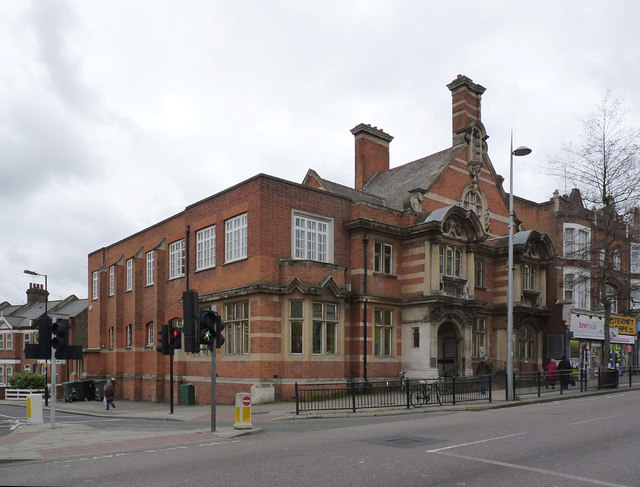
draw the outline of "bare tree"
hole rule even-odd
[[[633,290],[628,275],[620,265],[622,248],[628,250],[631,242],[638,238],[630,230],[638,225],[630,225],[632,215],[638,215],[634,210],[640,204],[640,129],[632,129],[625,126],[627,110],[621,100],[612,98],[610,91],[606,91],[594,112],[580,119],[583,129],[578,144],[568,143],[563,145],[564,157],[552,159],[548,166],[548,173],[559,177],[579,190],[586,206],[590,206],[592,218],[591,226],[593,234],[586,263],[589,268],[589,280],[593,301],[604,309],[604,327],[603,366],[610,362],[610,343],[609,326],[611,313],[616,303],[628,301]]]

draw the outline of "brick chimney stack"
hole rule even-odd
[[[355,190],[361,190],[372,177],[377,173],[385,172],[389,170],[389,146],[394,137],[377,128],[362,123],[351,129],[351,133],[355,136]]]
[[[27,304],[33,304],[39,302],[45,302],[47,299],[48,291],[45,291],[44,286],[39,284],[30,283],[27,292]]]
[[[464,142],[462,134],[470,122],[475,121],[481,121],[481,98],[486,89],[482,86],[475,83],[467,77],[459,74],[456,79],[447,85],[452,94],[452,126],[453,144],[454,146]]]

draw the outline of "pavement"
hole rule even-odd
[[[434,405],[418,408],[377,408],[355,411],[314,411],[295,414],[295,403],[278,403],[256,404],[251,406],[251,422],[235,427],[235,405],[216,405],[216,431],[211,431],[211,405],[175,405],[171,414],[170,404],[116,400],[116,409],[107,410],[101,401],[56,402],[56,413],[82,414],[107,420],[119,418],[163,420],[181,422],[203,422],[207,426],[195,429],[165,428],[153,428],[94,427],[82,422],[65,421],[56,416],[55,428],[51,428],[50,421],[39,424],[25,424],[25,420],[16,423],[9,435],[0,438],[0,462],[56,460],[81,456],[97,457],[112,456],[124,451],[171,448],[192,443],[199,444],[212,444],[235,441],[238,436],[261,432],[260,423],[267,421],[298,420],[325,418],[420,414],[450,411],[463,411],[491,409],[554,401],[607,393],[640,390],[640,386],[629,388],[628,386],[606,391],[591,391],[583,394],[573,389],[560,395],[559,391],[543,395],[521,396],[515,401],[506,401],[504,391],[494,391],[491,402],[486,400],[452,405]],[[23,408],[26,418],[26,400],[1,400],[0,404]]]

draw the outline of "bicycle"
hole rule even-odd
[[[410,393],[410,403],[413,407],[417,408],[423,405],[431,403],[432,396],[434,393],[438,403],[441,406],[441,398],[439,386],[437,382],[429,384],[424,380],[420,380],[418,385],[413,387]]]

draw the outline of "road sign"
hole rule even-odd
[[[251,423],[251,398],[250,394],[246,393],[236,393],[235,409],[236,411],[234,429],[252,429],[253,427]]]

